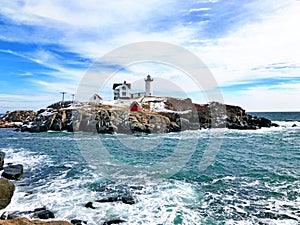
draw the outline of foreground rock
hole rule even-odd
[[[23,174],[23,166],[20,164],[9,164],[8,166],[4,167],[4,170],[2,174],[3,177],[11,180],[18,180],[22,178]]]
[[[38,212],[34,215],[40,219],[50,219],[55,218],[54,213],[49,210],[43,210]]]
[[[131,196],[120,196],[122,197],[117,196],[113,196],[113,197],[104,198],[99,200],[96,200],[96,202],[101,203],[116,202],[121,202],[125,204],[131,204],[129,205],[135,204],[135,201],[133,197]]]
[[[0,170],[4,169],[3,168],[4,163],[5,153],[0,151]]]
[[[71,222],[73,225],[83,225],[87,224],[87,221],[85,221],[77,219],[72,219]]]
[[[0,178],[0,209],[2,209],[6,207],[11,201],[11,199],[13,195],[15,188],[14,184],[10,181],[6,179],[2,178]]]
[[[120,219],[114,219],[112,220],[106,221],[102,224],[104,225],[108,225],[119,224],[124,223],[127,221]]]
[[[0,225],[72,225],[72,224],[66,221],[51,221],[47,222],[36,220],[32,220],[32,221],[26,218],[19,218],[21,217],[9,220],[0,220]]]
[[[40,207],[42,208],[37,208],[32,211],[19,211],[9,212],[5,212],[1,215],[0,220],[8,220],[26,216],[30,218],[41,219],[46,220],[55,218],[54,213],[51,211],[46,209],[46,207]]]

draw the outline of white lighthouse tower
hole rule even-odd
[[[145,80],[145,96],[152,96],[153,94],[153,89],[151,83],[153,80],[150,75],[148,75]]]

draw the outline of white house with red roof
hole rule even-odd
[[[95,94],[91,96],[89,100],[90,103],[95,104],[102,104],[103,102],[103,100],[101,96],[97,94]]]

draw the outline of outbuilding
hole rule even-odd
[[[90,103],[95,104],[102,104],[103,102],[103,100],[100,95],[96,94],[94,94],[94,96],[93,94],[89,100]]]
[[[136,101],[135,101],[131,104],[130,109],[130,111],[140,111],[141,110],[141,106],[140,103],[139,103]]]

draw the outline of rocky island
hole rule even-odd
[[[79,131],[103,133],[123,133],[128,134],[140,132],[143,133],[163,133],[212,128],[247,129],[258,129],[262,127],[278,126],[267,119],[249,115],[245,110],[240,107],[214,102],[200,105],[192,102],[190,98],[184,99],[165,97],[158,97],[150,96],[134,100],[114,100],[109,104],[101,103],[97,104],[93,103],[83,103],[61,102],[53,104],[44,109],[41,109],[36,112],[32,111],[21,111],[8,112],[0,117],[0,128],[15,127],[18,131],[27,132],[64,131],[75,132]]]

